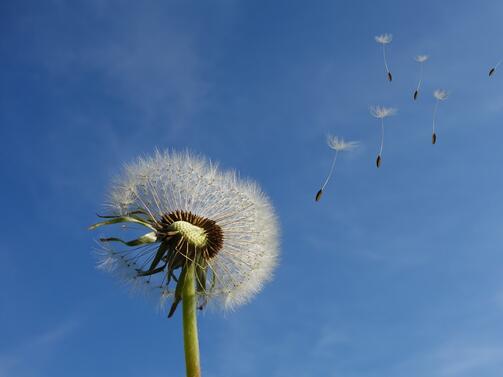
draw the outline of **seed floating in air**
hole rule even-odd
[[[448,93],[446,90],[440,89],[436,89],[433,94],[436,100],[433,112],[432,131],[432,144],[436,144],[437,138],[437,136],[435,130],[436,116],[438,105],[440,101],[445,101],[448,97]]]
[[[376,42],[382,45],[383,57],[385,69],[388,81],[390,82],[394,79],[389,69],[386,56],[386,45],[392,42],[392,35],[390,34],[383,34],[374,37]]]
[[[382,160],[382,156],[384,139],[384,118],[391,116],[396,114],[397,110],[394,108],[388,108],[380,106],[371,106],[370,109],[370,114],[376,118],[381,120],[380,125],[381,123],[381,139],[379,151],[376,161],[376,167],[379,168],[381,164]]]
[[[329,135],[327,138],[327,143],[329,147],[335,151],[331,166],[329,173],[320,189],[317,193],[315,197],[316,202],[320,201],[323,194],[324,190],[332,176],[335,169],[337,158],[339,152],[354,150],[358,146],[359,142],[353,141],[347,142],[343,139],[336,136]]]
[[[415,57],[415,61],[419,63],[420,65],[420,69],[419,80],[416,88],[413,95],[413,99],[416,100],[419,94],[419,91],[422,83],[423,77],[423,64],[427,59],[428,61],[428,55],[419,55]]]

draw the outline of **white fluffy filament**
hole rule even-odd
[[[383,57],[386,73],[388,74],[390,73],[390,69],[389,71],[386,55],[386,44],[382,44]]]
[[[137,210],[142,210],[154,219],[160,219],[163,215],[178,211],[185,211],[215,221],[223,232],[223,246],[216,255],[207,261],[209,270],[206,276],[206,292],[198,293],[200,299],[220,303],[222,307],[230,309],[247,302],[260,291],[264,283],[271,279],[279,255],[278,226],[275,214],[268,198],[254,182],[241,179],[232,171],[222,172],[216,166],[205,159],[188,153],[167,152],[163,153],[157,152],[153,157],[141,159],[127,166],[123,175],[117,179],[111,190],[109,206],[113,215],[122,216]],[[150,287],[150,291],[160,294],[162,300],[172,297],[174,293],[167,283],[170,278],[164,273],[148,276],[138,276],[137,271],[147,269],[153,259],[160,244],[155,243],[132,248],[122,248],[112,249],[108,246],[102,249],[101,267],[119,273],[127,282],[135,286]]]
[[[336,149],[334,156],[329,173],[326,178],[321,188],[322,192],[323,191],[331,178],[333,174],[335,167],[338,154],[338,152]]]

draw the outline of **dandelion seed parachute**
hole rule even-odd
[[[389,82],[392,82],[393,78],[393,77],[388,66],[388,64],[386,54],[386,45],[391,43],[392,39],[393,38],[391,34],[383,34],[374,37],[376,42],[382,45],[383,59],[387,78]]]
[[[416,62],[418,62],[420,65],[420,71],[419,80],[416,88],[413,95],[413,99],[416,100],[419,94],[419,91],[422,83],[423,77],[423,63],[429,58],[428,55],[419,55],[414,58]]]
[[[316,202],[320,201],[323,194],[326,186],[330,180],[333,174],[336,165],[337,157],[339,152],[348,151],[355,149],[359,144],[359,142],[355,141],[346,142],[344,139],[334,136],[329,135],[327,138],[327,143],[329,147],[335,151],[334,158],[333,158],[330,170],[321,188],[317,193],[315,197]]]
[[[376,167],[379,168],[382,162],[382,156],[384,140],[384,118],[395,115],[397,111],[395,108],[388,108],[380,106],[371,106],[370,109],[370,114],[376,118],[381,120],[380,124],[381,126],[381,138],[379,152],[376,159]]]
[[[144,288],[160,297],[162,303],[172,297],[173,303],[170,312],[171,316],[181,298],[179,283],[188,263],[196,263],[197,293],[200,309],[209,301],[225,309],[231,309],[249,301],[272,276],[278,257],[278,226],[275,214],[269,200],[254,182],[238,178],[235,172],[223,172],[205,159],[189,153],[157,152],[153,157],[140,159],[136,162],[127,166],[123,175],[116,180],[112,187],[107,208],[110,214],[105,221],[94,226],[110,225],[114,223],[125,223],[148,229],[149,233],[131,244],[114,237],[105,239],[100,252],[100,267],[115,273],[132,286]],[[110,247],[116,244],[129,247]]]
[[[437,110],[439,102],[444,101],[448,98],[448,93],[446,90],[440,89],[436,89],[433,94],[436,100],[435,103],[433,111],[432,128],[432,145],[436,144],[437,138],[436,132],[435,131],[435,127]]]

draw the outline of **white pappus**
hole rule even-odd
[[[427,61],[430,57],[427,55],[418,55],[413,59],[420,64],[420,69],[419,80],[416,88],[413,95],[413,99],[416,100],[419,94],[419,91],[422,83],[423,77],[423,63]]]
[[[382,49],[383,55],[384,64],[388,81],[391,82],[393,78],[393,77],[388,66],[388,64],[386,54],[386,45],[390,44],[391,43],[393,38],[392,34],[389,34],[385,33],[387,34],[382,34],[374,37],[375,41],[380,44],[382,45]]]
[[[112,185],[105,220],[91,227],[123,223],[148,230],[148,233],[129,242],[115,237],[99,239],[103,245],[100,252],[100,267],[118,274],[129,283],[146,288],[158,295],[161,300],[173,299],[169,317],[173,314],[181,298],[178,287],[188,263],[195,263],[196,291],[199,309],[212,301],[225,309],[231,309],[249,301],[272,276],[279,254],[279,232],[277,218],[269,200],[256,183],[239,178],[234,171],[223,171],[204,158],[189,153],[157,152],[151,157],[138,159],[135,163],[126,166],[125,171]]]
[[[439,102],[444,101],[448,98],[449,95],[447,91],[443,89],[436,89],[433,94],[434,98],[436,99],[433,111],[432,128],[432,144],[436,144],[437,139],[436,130],[435,132],[437,110]]]
[[[384,140],[384,118],[395,115],[397,113],[397,109],[393,108],[389,108],[381,106],[371,106],[370,111],[371,115],[376,118],[381,120],[380,124],[381,126],[381,138],[379,152],[376,159],[376,165],[378,169],[381,164],[382,160],[382,156]]]
[[[323,194],[325,188],[332,176],[334,171],[337,159],[338,153],[340,152],[353,150],[359,146],[359,142],[355,141],[351,141],[347,142],[342,138],[336,136],[328,135],[327,138],[327,143],[330,148],[335,151],[330,170],[325,180],[320,189],[317,193],[315,197],[316,202],[320,201]]]

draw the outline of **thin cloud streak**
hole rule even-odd
[[[51,356],[63,342],[75,333],[81,325],[82,321],[75,319],[69,319],[63,321],[55,326],[40,334],[27,339],[10,350],[0,353],[0,377],[23,376],[31,376],[36,369],[39,373],[45,360]]]

